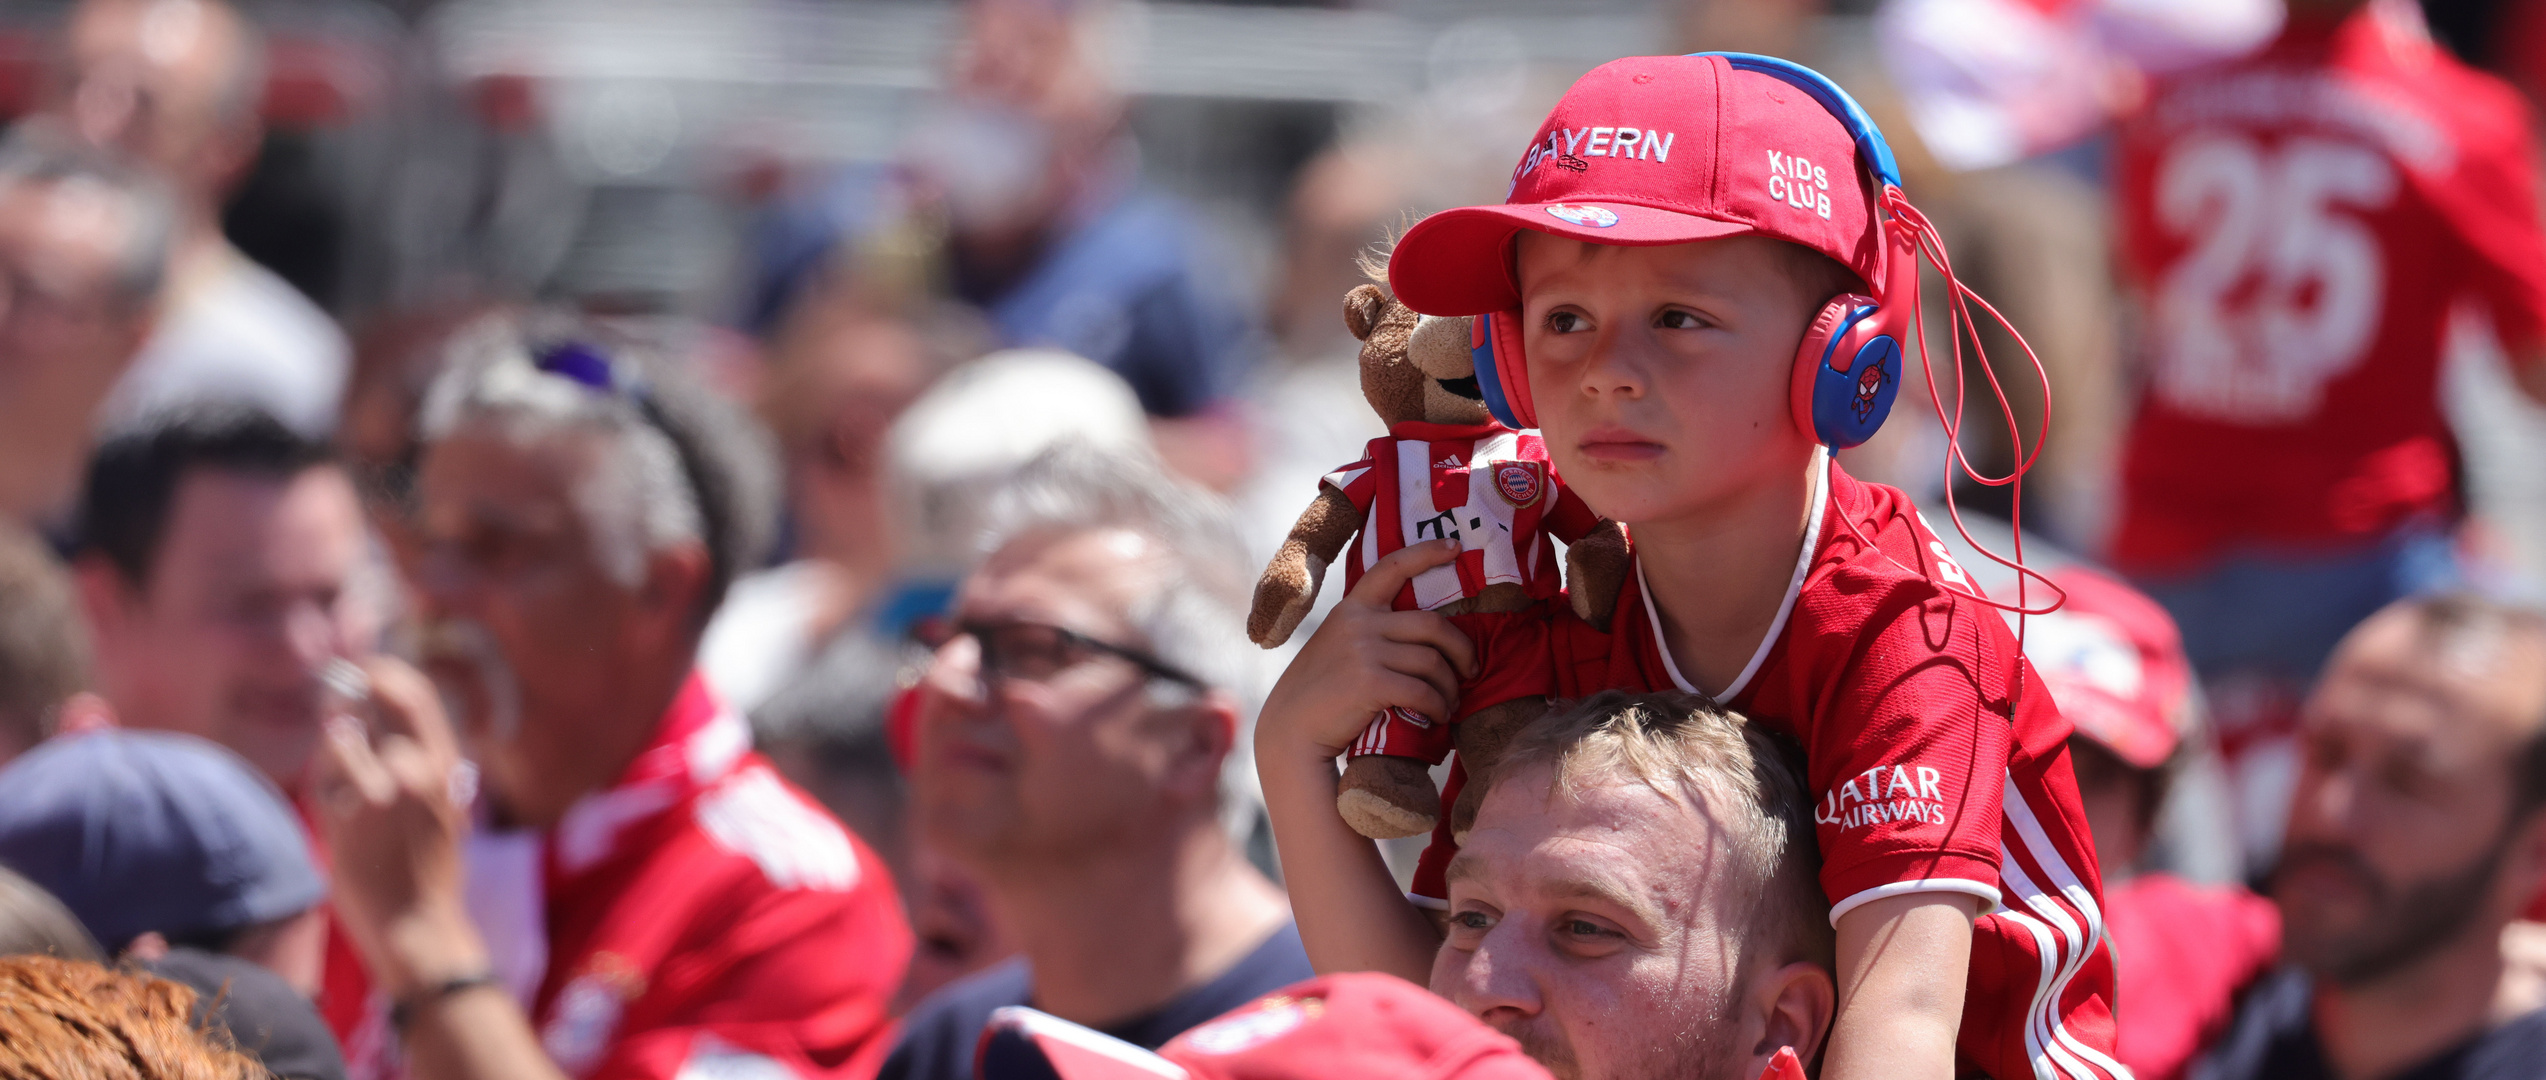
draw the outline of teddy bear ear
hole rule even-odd
[[[1344,304],[1344,320],[1348,329],[1357,340],[1367,340],[1381,323],[1389,302],[1384,291],[1372,283],[1355,286],[1347,295]]]

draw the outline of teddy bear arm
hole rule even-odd
[[[1360,514],[1348,497],[1332,487],[1322,485],[1317,499],[1304,511],[1258,581],[1248,622],[1249,639],[1268,649],[1285,643],[1312,607],[1325,571],[1358,529]]]

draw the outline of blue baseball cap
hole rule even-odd
[[[155,931],[175,942],[200,942],[307,911],[326,896],[304,829],[279,791],[242,759],[216,744],[187,735],[152,731],[106,730],[49,740],[0,771],[0,861],[57,896],[110,951],[120,951],[143,932]]]

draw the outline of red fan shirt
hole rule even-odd
[[[2280,947],[2280,920],[2273,902],[2239,886],[2201,887],[2165,874],[2143,874],[2110,891],[2108,912],[2125,1023],[2120,1027],[2119,1056],[2143,1080],[2181,1080],[2193,1060],[2229,1030],[2240,994],[2275,965]]]
[[[1402,589],[1395,605],[1402,610],[1435,609],[1500,583],[1520,584],[1534,600],[1556,595],[1561,584],[1552,537],[1568,542],[1580,539],[1597,523],[1597,517],[1556,479],[1540,436],[1493,424],[1457,425],[1409,422],[1392,425],[1389,436],[1369,441],[1364,458],[1327,475],[1321,483],[1344,494],[1365,517],[1353,548],[1344,554],[1347,589],[1382,558],[1406,546],[1447,538],[1459,540],[1464,551],[1455,562],[1420,573]]]
[[[892,881],[881,860],[749,747],[749,728],[693,674],[665,715],[656,738],[612,788],[581,798],[544,838],[539,858],[548,963],[528,1012],[551,1060],[574,1080],[667,1080],[687,1076],[747,1076],[757,1080],[854,1080],[875,1075],[892,1043],[895,1028],[888,1010],[909,962],[914,943]]]
[[[2335,25],[2298,23],[2259,55],[2164,82],[2119,140],[2117,194],[2125,270],[2147,305],[2146,388],[2125,449],[2123,509],[2112,557],[2132,573],[2190,573],[2240,545],[2283,551],[2334,551],[2363,546],[2411,519],[2455,515],[2454,446],[2437,391],[2451,312],[2465,302],[2486,313],[2514,355],[2546,341],[2546,230],[2541,230],[2526,106],[2507,85],[2460,64],[2416,29],[2396,25],[2373,6]]]
[[[2118,1080],[2127,1075],[2113,1056],[2113,973],[2103,941],[2100,877],[2065,747],[2070,730],[1996,611],[1967,598],[1977,591],[1901,491],[1855,480],[1825,457],[1814,497],[1823,509],[1812,518],[1777,619],[1744,671],[1713,699],[1802,744],[1832,921],[1870,901],[1908,893],[1957,892],[1980,898],[1959,1046],[1964,1062],[2002,1080]],[[1637,586],[1623,591],[1610,635],[1558,610],[1551,646],[1561,696],[1578,697],[1604,689],[1701,691],[1682,677],[1661,644],[1660,621],[1644,595],[1640,563]],[[1439,832],[1415,879],[1416,902],[1441,903],[1451,842]]]

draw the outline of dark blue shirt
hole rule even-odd
[[[972,1080],[978,1038],[996,1008],[1032,1004],[1029,968],[1020,957],[951,984],[919,1004],[906,1019],[902,1035],[881,1072],[879,1080]],[[1281,988],[1314,977],[1295,925],[1287,923],[1224,973],[1185,992],[1149,1014],[1099,1029],[1108,1035],[1153,1050],[1184,1031]]]
[[[1260,345],[1250,318],[1225,284],[1225,275],[1208,272],[1195,221],[1183,205],[1161,194],[1135,190],[1058,238],[1020,279],[986,296],[957,282],[966,299],[983,306],[1006,345],[1055,347],[1086,357],[1124,377],[1150,416],[1177,417],[1197,412],[1234,393]]]
[[[2193,1080],[2339,1080],[2325,1056],[2313,1022],[2311,978],[2302,971],[2286,967],[2249,990],[2226,1037],[2187,1074]],[[2546,1011],[2535,1011],[2492,1028],[2395,1075],[2389,1080],[2546,1080]]]

